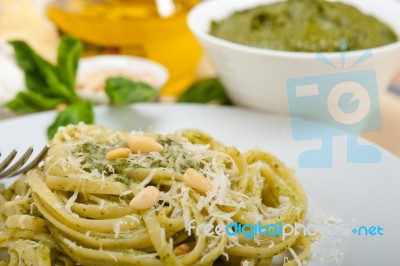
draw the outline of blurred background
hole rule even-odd
[[[51,62],[55,62],[60,36],[64,34],[73,35],[81,40],[84,46],[83,58],[97,55],[112,54],[131,55],[151,59],[163,65],[169,71],[169,77],[168,81],[161,91],[162,101],[172,101],[183,92],[199,77],[214,76],[215,72],[212,65],[202,51],[200,46],[188,29],[186,22],[188,11],[202,0],[0,0],[0,106],[15,96],[17,92],[24,89],[23,73],[16,65],[14,58],[13,50],[8,41],[17,39],[26,41],[39,54]],[[380,132],[364,134],[364,136],[376,143],[381,145],[398,155],[400,155],[400,100],[400,74],[386,93],[380,97],[383,122],[383,128]],[[14,115],[0,107],[0,119],[5,119]]]
[[[5,60],[12,52],[6,41],[18,39],[25,40],[41,55],[51,61],[55,60],[57,46],[60,34],[68,34],[79,38],[84,43],[84,52],[83,57],[105,54],[116,54],[131,55],[148,58],[161,64],[167,68],[170,74],[168,83],[163,89],[163,95],[178,95],[194,81],[200,58],[202,53],[200,46],[190,32],[186,24],[186,18],[189,11],[200,0],[52,0],[0,0],[0,37],[2,69],[9,66],[5,66]],[[11,92],[0,96],[2,100],[9,99]],[[1,84],[10,82],[1,75]],[[11,90],[10,87],[2,90]]]

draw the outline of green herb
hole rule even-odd
[[[58,55],[57,64],[54,65],[45,60],[36,53],[33,50],[29,45],[22,41],[16,41],[10,42],[15,51],[16,61],[24,72],[25,76],[25,83],[27,90],[19,93],[15,98],[6,104],[6,107],[16,112],[25,113],[49,110],[53,109],[63,102],[70,106],[58,114],[55,121],[48,129],[48,137],[52,138],[56,132],[58,127],[70,124],[75,124],[81,121],[89,123],[93,123],[94,117],[91,103],[81,101],[75,92],[75,82],[78,63],[82,48],[81,43],[73,37],[65,36],[61,40],[58,50]]]
[[[91,102],[86,101],[84,102],[78,102],[68,106],[65,110],[59,112],[53,124],[48,128],[47,133],[49,139],[53,137],[56,134],[58,127],[63,126],[70,124],[77,124],[80,122],[84,122],[90,124],[94,122],[94,118],[93,105]]]
[[[17,94],[15,98],[4,105],[13,111],[21,113],[28,113],[55,109],[59,105],[63,103],[69,105],[66,109],[58,113],[57,117],[47,131],[48,138],[52,139],[57,131],[58,127],[81,122],[90,123],[94,123],[93,103],[81,100],[76,93],[76,74],[80,56],[82,49],[82,44],[75,38],[68,36],[64,36],[61,40],[58,50],[57,64],[53,65],[41,57],[26,43],[22,41],[13,41],[11,44],[15,51],[15,57],[18,64],[24,72],[25,76],[25,83],[27,90]],[[158,91],[145,83],[132,81],[121,78],[111,78],[107,80],[105,89],[111,104],[126,104],[147,101],[154,101],[158,96]]]
[[[122,78],[116,77],[118,78],[110,78],[106,80],[105,91],[109,98],[111,104],[127,104],[140,102],[153,101],[157,99],[158,95],[158,91],[149,85],[145,83],[141,82],[136,82]]]
[[[125,184],[125,185],[129,185],[131,182],[131,180],[125,176],[123,175],[117,175],[114,179],[115,181]]]
[[[177,102],[207,103],[214,102],[224,105],[231,105],[231,101],[225,92],[225,89],[217,78],[209,78],[201,80],[196,82],[187,89],[177,100]]]
[[[25,73],[25,83],[28,91],[39,94],[50,100],[63,100],[67,103],[72,103],[78,101],[79,99],[75,91],[75,87],[71,85],[71,80],[66,78],[66,75],[73,76],[75,82],[76,65],[70,63],[79,60],[81,45],[79,41],[70,37],[64,37],[61,41],[58,52],[59,56],[58,64],[55,66],[45,60],[37,54],[23,41],[15,41],[11,42],[15,52],[16,61]],[[21,109],[11,109],[14,111],[21,112]],[[6,104],[9,106],[15,106],[19,107],[19,105]],[[69,56],[68,60],[64,59],[65,56]],[[66,54],[61,57],[61,53]],[[44,110],[52,109],[53,108],[43,109]]]
[[[49,98],[38,93],[31,91],[24,92],[19,92],[13,100],[7,103],[6,102],[6,107],[14,111],[22,113],[27,113],[40,111],[54,109],[58,105],[64,102],[64,100],[60,98]]]
[[[71,37],[64,37],[61,42],[58,51],[58,61],[57,70],[60,78],[63,82],[71,91],[75,92],[75,86],[76,74],[79,60],[82,49],[81,43],[75,39]]]

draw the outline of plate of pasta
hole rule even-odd
[[[290,122],[287,117],[234,108],[194,105],[137,104],[133,106],[112,108],[104,106],[96,108],[96,125],[72,125],[61,128],[49,143],[50,148],[41,165],[23,175],[2,181],[3,187],[0,194],[0,265],[265,265],[377,265],[395,265],[397,230],[400,218],[398,214],[400,165],[398,159],[381,148],[382,159],[379,164],[347,164],[341,159],[346,151],[343,140],[335,141],[334,166],[328,169],[305,169],[296,167],[298,154],[316,143],[294,141],[291,134]],[[23,150],[30,146],[38,150],[47,143],[44,130],[56,113],[46,112],[0,122],[0,151],[5,155],[14,148]]]

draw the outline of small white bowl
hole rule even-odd
[[[78,88],[80,83],[84,83],[85,77],[90,79],[91,77],[96,76],[96,73],[109,72],[129,74],[130,72],[133,76],[138,75],[146,75],[147,78],[140,78],[135,80],[150,83],[155,89],[160,89],[164,86],[168,79],[168,72],[166,68],[156,62],[143,58],[131,56],[117,55],[102,55],[100,56],[96,56],[85,58],[80,60],[77,75],[77,93],[81,98],[91,100],[96,103],[104,104],[108,102],[107,96],[103,90],[96,91],[92,91]],[[119,75],[112,75],[109,77],[116,77]],[[151,76],[150,81],[147,77]]]
[[[213,36],[209,34],[210,25],[213,20],[220,20],[227,17],[234,12],[265,4],[276,2],[276,0],[214,0],[212,1],[205,1],[196,6],[190,13],[188,19],[189,27],[198,39],[210,57],[217,70],[220,78],[233,102],[238,105],[257,109],[283,113],[289,113],[286,83],[291,78],[331,74],[333,72],[343,71],[341,66],[341,52],[324,53],[327,59],[338,67],[337,71],[315,59],[317,53],[278,51],[251,47],[227,41]],[[400,69],[400,42],[370,49],[373,55],[369,59],[350,70],[372,69],[376,71],[378,86],[380,90],[385,90],[395,75]],[[400,36],[400,22],[399,18],[400,2],[392,0],[345,0],[344,2],[356,7],[366,14],[370,14],[385,22]],[[346,55],[346,60],[344,71],[350,71],[349,67],[362,55],[364,51],[348,51]]]

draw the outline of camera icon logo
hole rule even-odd
[[[321,139],[321,149],[304,151],[299,157],[299,168],[327,168],[332,167],[332,145],[333,137],[340,136],[347,136],[347,163],[379,163],[381,159],[380,150],[370,145],[362,145],[358,143],[357,134],[362,132],[377,131],[382,127],[381,121],[376,74],[371,68],[366,70],[346,71],[323,75],[311,76],[289,79],[286,84],[288,97],[292,131],[293,138],[298,141],[317,139]],[[304,117],[312,120],[306,120],[298,117]]]

